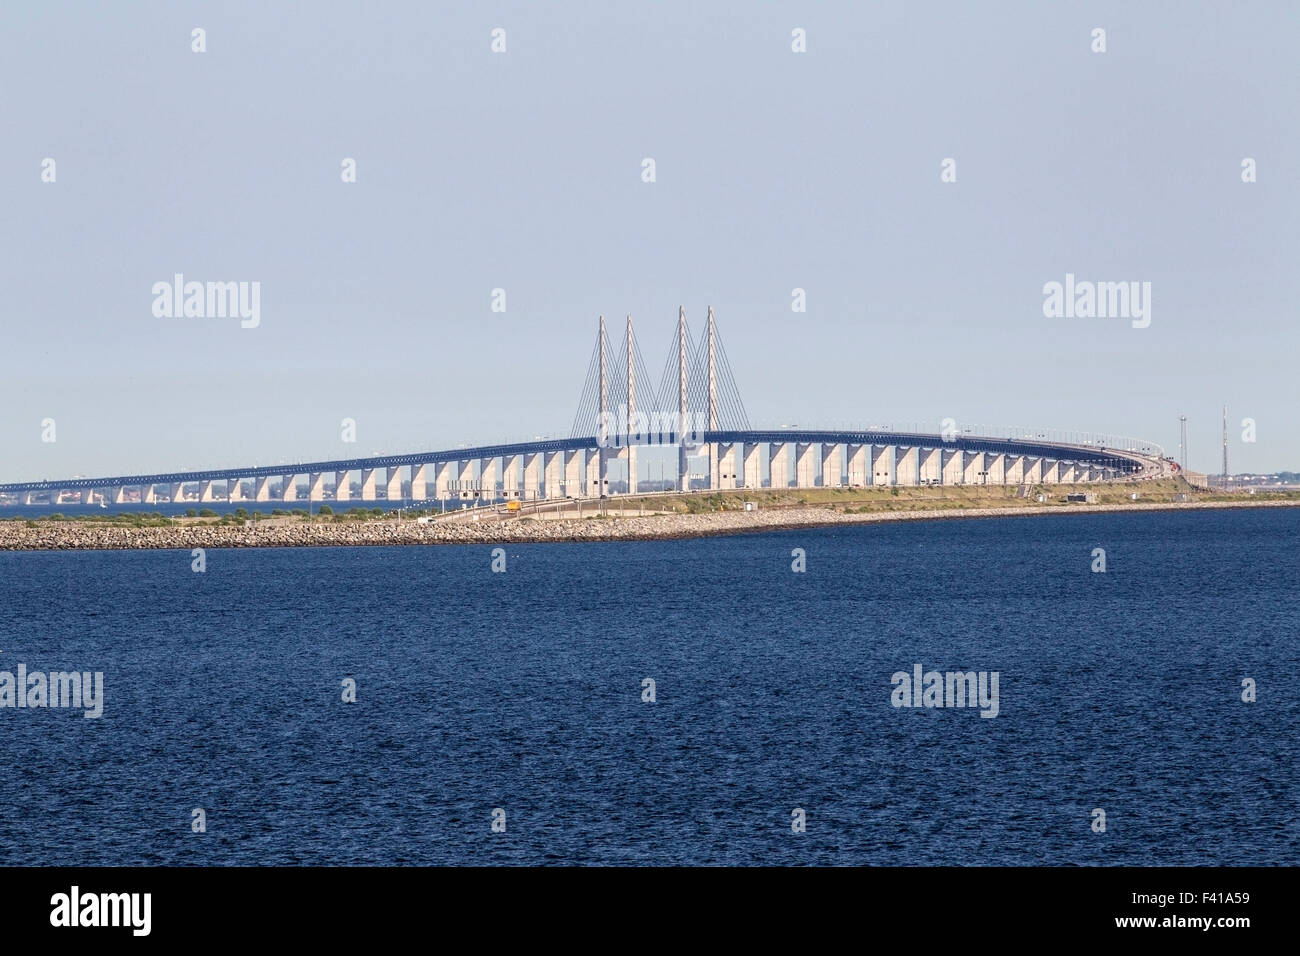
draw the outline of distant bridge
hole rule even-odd
[[[751,429],[719,339],[712,308],[703,337],[694,344],[683,310],[679,311],[676,348],[670,353],[658,391],[650,392],[630,316],[621,348],[611,353],[603,316],[571,437],[438,451],[265,466],[0,484],[0,504],[81,504],[334,501],[440,502],[474,500],[581,498],[638,491],[637,451],[644,446],[677,446],[676,489],[692,488],[687,462],[693,448],[708,461],[703,484],[710,489],[1070,483],[1163,477],[1175,472],[1159,445],[1134,439],[1081,438],[1069,443],[1029,437],[907,432],[879,428]],[[628,477],[611,485],[609,464],[622,461]]]

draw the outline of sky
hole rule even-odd
[[[569,433],[601,313],[616,343],[629,313],[656,386],[682,304],[697,331],[710,305],[754,425],[989,423],[1138,435],[1178,455],[1178,416],[1188,416],[1190,468],[1220,471],[1222,405],[1228,406],[1231,471],[1299,470],[1300,240],[1300,13],[1291,4],[1075,3],[322,3],[4,3],[0,16],[0,482],[255,465],[456,447]],[[1044,315],[1044,285],[1074,281],[1150,283],[1149,326],[1113,317]],[[154,285],[185,281],[260,283],[259,320],[156,314]]]

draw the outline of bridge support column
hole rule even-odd
[[[177,503],[183,501],[183,494],[184,484],[181,482],[174,482],[169,487],[169,497],[172,503]],[[84,497],[82,502],[85,503]]]
[[[918,481],[922,484],[940,484],[942,476],[942,451],[941,447],[919,449],[918,474]]]
[[[814,466],[814,451],[815,445],[811,443],[795,443],[795,488],[810,488],[815,486],[816,470]]]
[[[1026,458],[1027,464],[1024,472],[1023,481],[1029,484],[1038,484],[1042,482],[1044,460],[1040,457]]]
[[[861,487],[868,484],[868,446],[861,444],[850,444],[847,449],[847,461],[848,483],[850,487]]]
[[[563,480],[563,452],[545,452],[544,463],[544,497],[549,499],[562,497],[561,487]],[[635,468],[635,460],[634,449],[629,446],[629,468]],[[629,486],[630,490],[635,488],[634,474],[630,471]]]
[[[214,482],[210,480],[205,480],[200,482],[199,491],[199,502],[211,502],[215,500],[213,489]]]
[[[445,461],[435,464],[435,497],[440,500],[446,500],[450,495],[452,462]]]
[[[1077,477],[1077,470],[1074,462],[1061,462],[1059,465],[1059,481],[1063,484],[1070,484],[1075,482]]]
[[[941,457],[941,482],[945,485],[961,485],[964,480],[964,452],[960,449],[943,449]]]
[[[1046,484],[1056,484],[1060,482],[1061,468],[1061,462],[1053,460],[1049,463],[1044,460],[1044,467],[1041,481]]]
[[[402,474],[402,470],[401,466],[391,466],[386,469],[387,480],[386,483],[386,498],[390,501],[399,501],[404,499]]]
[[[351,471],[338,471],[336,474],[334,496],[336,501],[350,501],[352,496],[351,479]]]
[[[234,478],[227,480],[226,496],[228,501],[233,502],[245,500],[242,484],[242,479]]]
[[[578,448],[564,452],[565,463],[564,468],[564,483],[563,492],[564,496],[581,497],[584,493],[583,479],[584,471],[584,452]]]
[[[281,486],[281,500],[285,502],[297,501],[297,494],[296,475],[290,474],[282,477]]]
[[[377,469],[371,468],[361,470],[361,479],[360,500],[365,501],[376,501]]]
[[[638,475],[637,446],[633,444],[628,446],[625,450],[628,467],[628,494],[636,494],[638,486]],[[559,493],[557,481],[556,488],[556,497]],[[558,456],[563,453],[549,453]],[[548,476],[550,459],[548,456]],[[553,496],[548,493],[548,498]]]
[[[151,485],[142,486],[141,497],[142,503],[156,503],[156,491],[155,486]],[[57,493],[52,493],[51,498],[51,503],[57,504],[58,498]]]
[[[903,453],[896,458],[895,473],[895,484],[902,486],[913,486],[918,483],[919,467],[919,448],[912,446],[901,446],[899,450]]]
[[[962,484],[983,485],[987,483],[986,453],[981,452],[975,453],[965,453],[962,477]]]
[[[94,503],[95,494],[94,489],[85,489],[81,494],[79,501],[83,505],[93,505]]]
[[[720,490],[734,490],[737,484],[737,463],[738,451],[736,443],[724,444],[717,445],[718,480],[716,486]]]
[[[710,490],[718,490],[719,486],[719,452],[717,444],[711,442],[706,445],[709,465],[709,482],[708,486]]]
[[[821,445],[821,487],[839,488],[843,483],[842,445],[833,443]]]
[[[871,485],[876,486],[894,485],[896,445],[872,445],[870,450],[871,464]]]
[[[602,472],[603,450],[597,449],[588,451],[586,461],[586,479],[584,489],[584,494],[589,497],[598,497],[603,493]]]
[[[479,463],[479,473],[481,497],[487,502],[494,501],[499,497],[499,459],[494,457],[481,459]]]
[[[474,471],[475,462],[471,460],[462,460],[457,463],[457,477],[456,481],[457,497],[464,500],[474,498],[474,492],[477,488],[477,481]]]
[[[785,442],[769,443],[769,486],[774,489],[783,489],[790,487],[790,474],[789,470],[790,444]]]
[[[126,488],[123,486],[117,486],[112,491],[112,501],[116,504],[122,504],[126,502]],[[24,504],[30,504],[31,494],[29,493],[24,496]]]
[[[324,473],[309,473],[308,502],[319,502],[325,500]]]
[[[986,456],[987,484],[1006,484],[1006,456],[1003,452]]]
[[[513,499],[519,497],[520,475],[520,455],[503,455],[502,462],[502,493],[504,498]]]
[[[524,481],[523,496],[526,500],[541,497],[541,476],[543,454],[538,452],[524,454]]]
[[[423,463],[411,466],[411,474],[410,495],[413,501],[423,501],[428,499],[427,486],[428,463]]]
[[[1023,455],[1007,455],[1006,460],[1004,482],[1008,484],[1014,484],[1018,485],[1024,482],[1025,458]]]
[[[761,461],[762,445],[755,443],[745,444],[742,457],[743,463],[743,482],[746,489],[757,489],[762,487],[761,472]]]

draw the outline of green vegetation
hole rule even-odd
[[[804,507],[825,508],[853,515],[881,511],[900,511],[992,508],[1007,507],[1058,508],[1078,507],[1065,499],[1067,494],[1083,493],[1095,496],[1096,503],[1108,505],[1174,503],[1176,495],[1187,495],[1189,500],[1199,502],[1239,502],[1249,500],[1300,500],[1300,492],[1258,490],[1252,494],[1199,491],[1179,478],[1133,483],[1094,483],[1070,485],[1013,485],[870,486],[853,488],[745,489],[730,491],[701,491],[679,496],[641,496],[617,499],[610,504],[622,511],[644,510],[694,514],[741,510],[748,501],[761,510]],[[1140,495],[1135,503],[1129,496],[1134,493]],[[1045,501],[1036,500],[1041,493]]]

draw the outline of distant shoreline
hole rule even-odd
[[[475,544],[514,544],[563,542],[656,541],[916,520],[974,519],[1060,515],[1199,511],[1243,508],[1300,507],[1300,499],[1228,502],[1035,505],[983,508],[888,510],[848,513],[825,507],[774,508],[763,510],[576,519],[504,519],[486,511],[482,521],[437,521],[426,524],[386,519],[362,522],[288,523],[263,522],[256,527],[197,524],[189,526],[137,527],[74,521],[39,521],[34,528],[21,521],[0,521],[0,551],[176,550],[272,547],[370,547]]]

